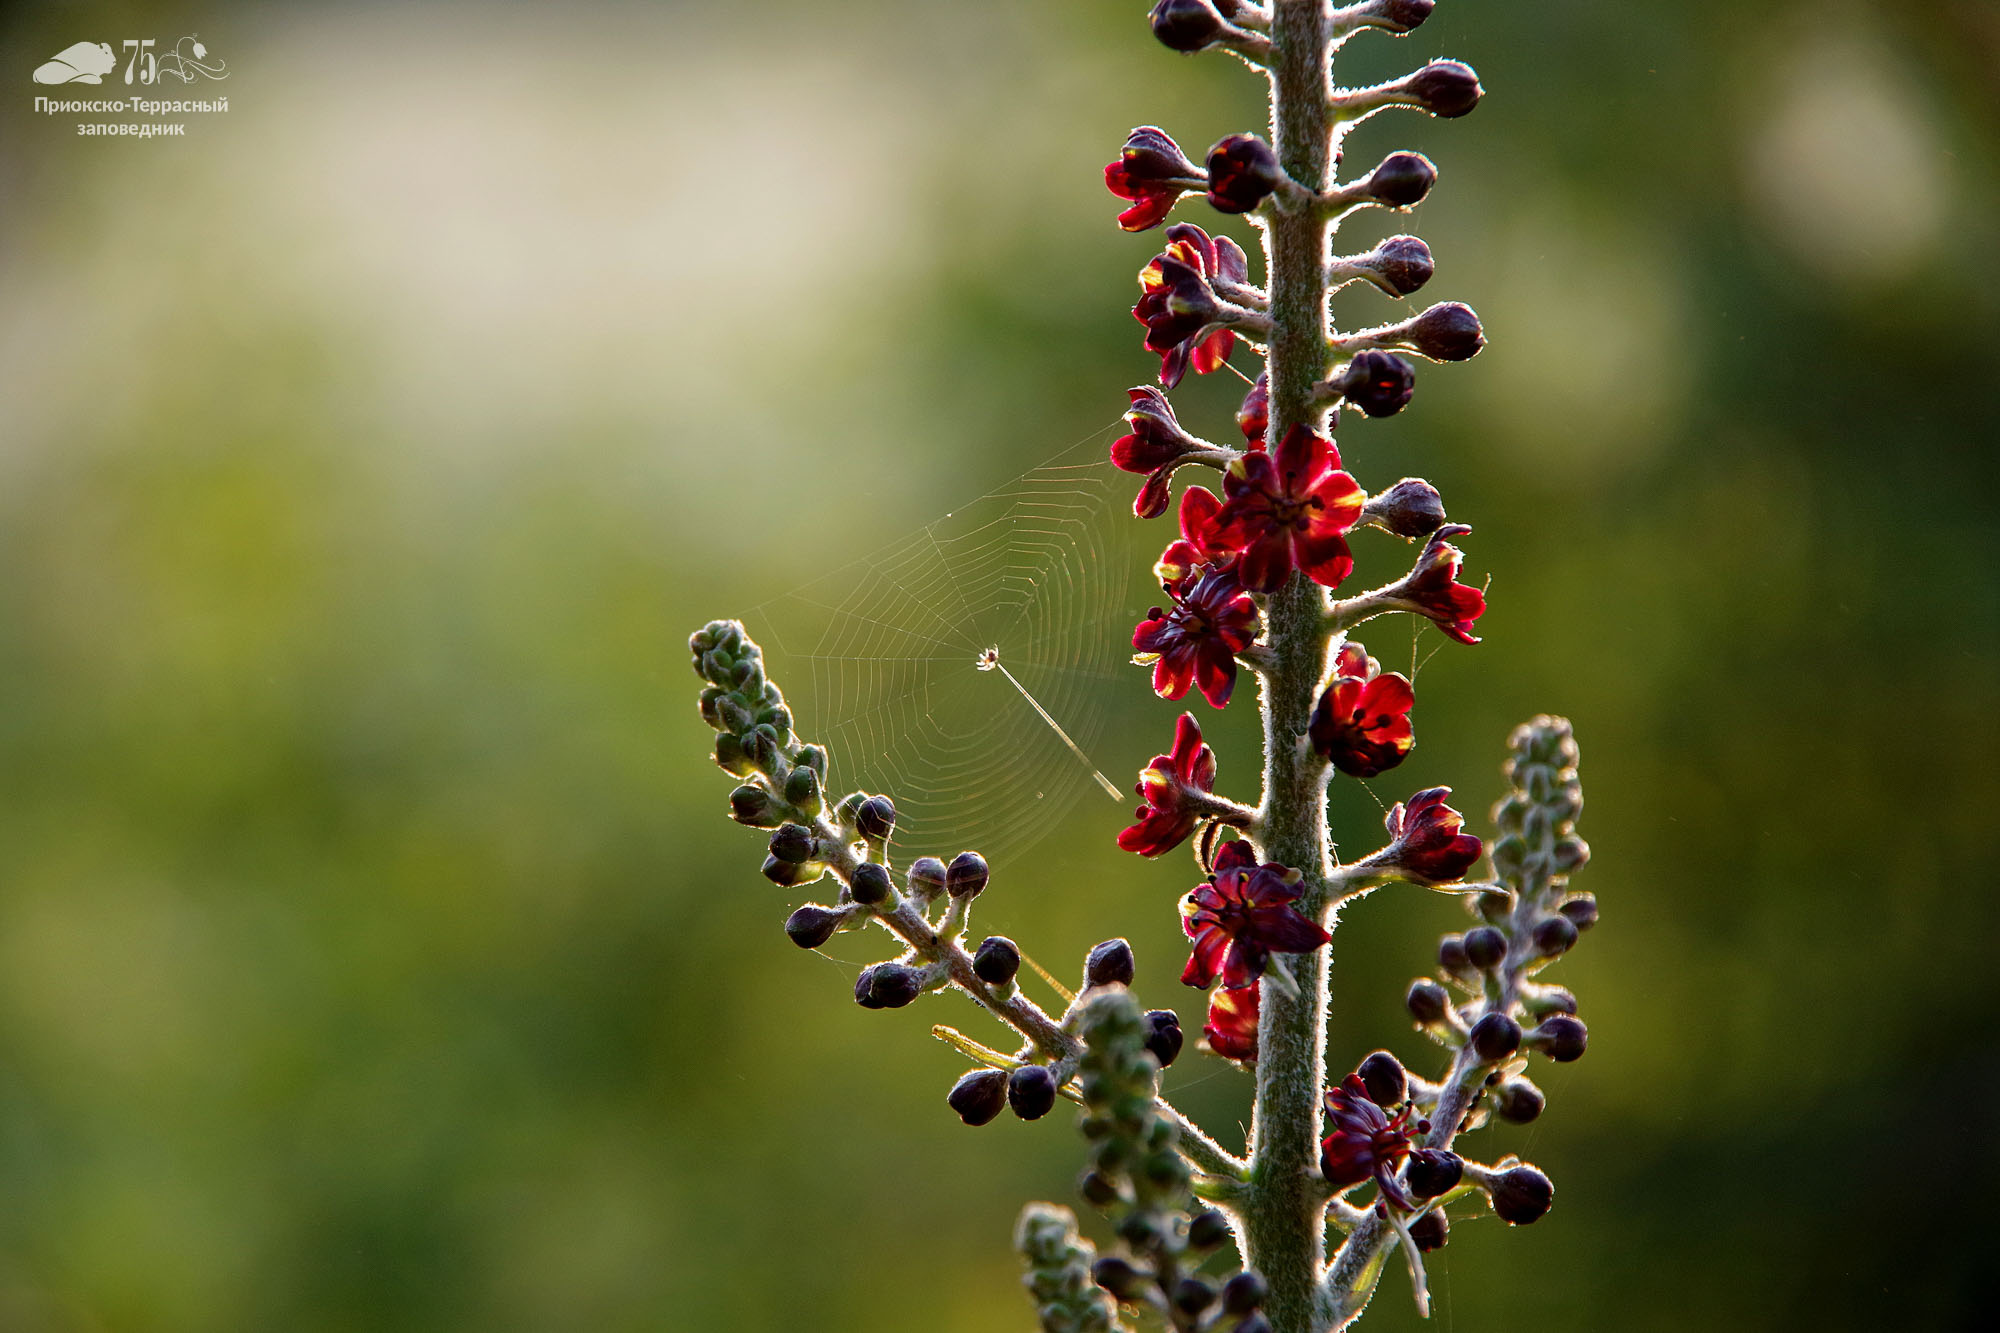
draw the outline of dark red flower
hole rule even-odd
[[[1270,145],[1258,135],[1245,133],[1226,136],[1210,149],[1206,162],[1209,181],[1207,199],[1219,212],[1245,214],[1255,208],[1277,188],[1282,178],[1278,160]]]
[[[1215,856],[1213,877],[1187,894],[1181,903],[1183,927],[1194,948],[1181,980],[1191,986],[1206,987],[1220,975],[1225,988],[1237,989],[1251,985],[1263,973],[1272,953],[1305,953],[1330,941],[1329,933],[1291,906],[1300,895],[1297,872],[1276,864],[1259,864],[1247,841],[1226,843]]]
[[[1167,228],[1168,246],[1139,273],[1143,296],[1133,309],[1134,317],[1148,328],[1144,346],[1162,356],[1159,382],[1170,389],[1181,381],[1190,365],[1199,375],[1219,370],[1233,348],[1235,335],[1227,325],[1242,312],[1220,300],[1211,282],[1217,280],[1237,285],[1248,283],[1247,259],[1240,247],[1226,236],[1212,238],[1196,225],[1182,223]]]
[[[1134,505],[1135,514],[1142,518],[1158,517],[1167,508],[1171,475],[1186,454],[1205,448],[1203,443],[1181,428],[1167,398],[1156,388],[1141,385],[1128,391],[1131,405],[1124,417],[1132,432],[1117,439],[1111,447],[1111,461],[1122,470],[1149,475]]]
[[[1446,539],[1472,531],[1467,524],[1447,524],[1436,529],[1409,575],[1383,592],[1401,608],[1430,618],[1449,636],[1465,644],[1476,644],[1481,641],[1470,632],[1471,624],[1482,615],[1487,606],[1482,591],[1457,582],[1464,554]]]
[[[1386,1199],[1402,1210],[1414,1206],[1395,1179],[1397,1168],[1410,1151],[1410,1109],[1406,1106],[1392,1118],[1368,1096],[1364,1082],[1358,1074],[1349,1074],[1339,1086],[1325,1093],[1325,1106],[1330,1133],[1322,1140],[1321,1171],[1329,1183],[1341,1190],[1374,1179]]]
[[[1238,410],[1236,420],[1251,449],[1264,450],[1269,421],[1269,389],[1267,372],[1260,372]]]
[[[1171,753],[1156,756],[1149,767],[1141,772],[1136,791],[1147,803],[1136,812],[1138,823],[1121,831],[1116,840],[1121,848],[1148,857],[1164,854],[1182,843],[1193,831],[1199,820],[1186,798],[1187,791],[1212,793],[1218,764],[1212,748],[1204,744],[1198,724],[1192,714],[1184,712],[1178,720]]]
[[[1337,587],[1351,571],[1353,561],[1343,534],[1359,520],[1366,496],[1353,477],[1341,469],[1338,454],[1329,440],[1300,423],[1291,428],[1273,453],[1249,452],[1233,461],[1223,481],[1226,499],[1217,520],[1217,540],[1240,554],[1238,569],[1243,586],[1255,592],[1275,592],[1296,568],[1323,586]]]
[[[1158,607],[1134,629],[1133,646],[1139,650],[1134,662],[1153,666],[1153,689],[1163,698],[1180,700],[1194,683],[1212,706],[1222,708],[1230,697],[1236,678],[1235,656],[1254,640],[1257,630],[1257,613],[1254,603],[1228,572],[1201,568],[1172,593],[1172,609],[1164,612]]]
[[[1348,642],[1336,654],[1335,674],[1320,697],[1309,724],[1309,735],[1316,750],[1343,773],[1362,778],[1372,777],[1398,765],[1412,748],[1413,736],[1409,713],[1415,699],[1410,681],[1399,673],[1381,673],[1379,663],[1358,643]]]
[[[1261,1004],[1261,981],[1236,989],[1221,988],[1212,993],[1204,1035],[1215,1054],[1234,1060],[1255,1061],[1258,1053],[1258,1029]]]
[[[1204,488],[1196,486],[1183,491],[1179,514],[1180,538],[1169,544],[1154,567],[1156,577],[1167,591],[1174,593],[1180,590],[1201,565],[1211,565],[1220,571],[1234,559],[1232,553],[1217,540],[1216,520],[1222,506],[1221,500]]]
[[[1421,791],[1392,808],[1384,824],[1392,839],[1391,845],[1367,857],[1362,864],[1390,871],[1411,882],[1432,887],[1457,883],[1484,852],[1480,838],[1463,832],[1463,816],[1444,802],[1451,788],[1437,787]]]
[[[1118,216],[1119,226],[1135,233],[1159,225],[1184,193],[1201,190],[1208,184],[1207,174],[1189,159],[1171,137],[1158,127],[1144,126],[1132,130],[1118,158],[1104,167],[1106,185],[1114,195],[1134,202]]]

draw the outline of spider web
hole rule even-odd
[[[1100,779],[1094,748],[1120,690],[1128,697],[1141,675],[1130,663],[1132,627],[1159,598],[1139,550],[1163,530],[1134,521],[1129,506],[1139,479],[1112,468],[1104,454],[1108,426],[1041,466],[911,533],[752,611],[784,679],[809,682],[802,698],[787,692],[802,734],[830,749],[830,798],[855,788],[892,795],[899,815],[891,846],[906,857],[975,848],[997,866],[1017,858],[1076,808],[1103,817],[1128,804],[1130,780]],[[987,650],[997,650],[998,669],[980,668]]]

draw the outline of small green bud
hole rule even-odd
[[[748,826],[760,828],[773,828],[782,821],[782,815],[764,787],[745,784],[736,788],[730,793],[730,814],[735,821]]]
[[[807,816],[817,817],[824,809],[819,774],[809,767],[797,766],[787,776],[785,784],[785,800]]]
[[[725,693],[718,687],[711,685],[701,691],[699,703],[700,713],[704,721],[713,728],[719,730],[725,729],[719,705]]]
[[[755,771],[755,765],[746,753],[740,740],[735,735],[725,732],[717,736],[714,754],[715,762],[728,773],[739,777],[748,776]]]
[[[780,860],[796,864],[805,862],[811,858],[815,849],[815,840],[811,831],[801,824],[786,823],[779,827],[770,840],[770,854]]]

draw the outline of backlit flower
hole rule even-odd
[[[1114,195],[1134,202],[1118,216],[1119,226],[1128,231],[1142,231],[1160,224],[1183,194],[1204,189],[1208,183],[1207,173],[1191,161],[1170,136],[1157,127],[1145,126],[1132,130],[1118,158],[1104,167],[1105,184]]]
[[[1321,1141],[1321,1170],[1327,1181],[1337,1189],[1351,1188],[1373,1178],[1386,1200],[1405,1210],[1414,1206],[1395,1179],[1398,1166],[1410,1151],[1409,1107],[1403,1108],[1392,1118],[1368,1096],[1364,1082],[1358,1074],[1350,1074],[1339,1086],[1325,1093],[1325,1106],[1330,1133]]]
[[[1179,514],[1180,537],[1166,548],[1154,567],[1155,576],[1167,591],[1176,593],[1201,566],[1210,564],[1218,569],[1233,561],[1233,554],[1216,539],[1216,521],[1222,502],[1211,492],[1199,486],[1187,488],[1183,493]]]
[[[1349,642],[1336,654],[1335,673],[1320,697],[1309,724],[1309,736],[1316,750],[1342,772],[1357,777],[1372,777],[1399,764],[1414,744],[1409,712],[1415,699],[1410,681],[1399,673],[1381,673],[1379,663],[1358,643]]]
[[[1189,892],[1180,903],[1184,929],[1194,947],[1181,980],[1191,986],[1206,987],[1220,976],[1226,989],[1248,987],[1263,973],[1272,953],[1305,953],[1330,941],[1328,933],[1293,907],[1300,894],[1298,873],[1280,865],[1260,864],[1247,841],[1226,843],[1216,855],[1213,879]]]
[[[1167,507],[1171,474],[1186,454],[1203,449],[1203,443],[1181,428],[1168,400],[1156,387],[1146,386],[1129,389],[1130,405],[1124,417],[1130,432],[1112,443],[1110,457],[1115,466],[1129,472],[1149,475],[1134,506],[1135,515],[1142,518],[1158,517]]]
[[[1482,615],[1487,605],[1482,591],[1457,582],[1464,554],[1446,539],[1472,531],[1465,524],[1447,524],[1438,528],[1430,537],[1414,568],[1404,579],[1382,591],[1403,609],[1431,618],[1449,636],[1467,645],[1481,642],[1470,631],[1472,623]]]
[[[1211,994],[1208,1016],[1203,1032],[1213,1053],[1226,1058],[1248,1062],[1256,1060],[1258,1051],[1258,1028],[1261,1004],[1261,981],[1254,981],[1250,986],[1237,989],[1219,988]]]
[[[1162,356],[1159,384],[1171,388],[1179,383],[1190,366],[1200,375],[1220,369],[1234,346],[1235,335],[1228,326],[1244,312],[1220,299],[1211,281],[1218,280],[1237,285],[1248,283],[1247,259],[1239,245],[1225,236],[1211,237],[1196,225],[1182,223],[1167,228],[1168,246],[1140,272],[1141,299],[1133,308],[1134,317],[1148,328],[1144,346]]]
[[[1237,411],[1236,420],[1251,449],[1264,449],[1269,423],[1269,385],[1267,372],[1260,372]]]
[[[1444,802],[1451,788],[1437,787],[1421,791],[1392,808],[1384,824],[1393,841],[1390,845],[1366,858],[1360,865],[1386,870],[1410,882],[1433,887],[1457,883],[1484,852],[1480,838],[1463,832],[1463,816]]]
[[[1289,430],[1274,452],[1249,452],[1234,460],[1224,478],[1225,501],[1217,520],[1218,541],[1239,553],[1239,577],[1245,587],[1258,593],[1280,589],[1295,568],[1326,587],[1337,587],[1351,572],[1353,561],[1343,534],[1359,521],[1366,495],[1352,476],[1340,469],[1340,458],[1329,440],[1300,423]]]
[[[1179,700],[1196,684],[1212,707],[1222,708],[1231,696],[1236,676],[1235,656],[1254,640],[1257,630],[1257,611],[1251,598],[1227,571],[1201,569],[1173,591],[1171,610],[1156,608],[1134,631],[1135,663],[1153,666],[1153,689],[1163,698]]]
[[[1186,797],[1188,791],[1212,793],[1218,764],[1212,748],[1203,743],[1200,729],[1193,715],[1185,712],[1178,720],[1171,753],[1156,756],[1149,767],[1141,772],[1136,790],[1147,803],[1136,812],[1139,822],[1121,831],[1116,840],[1121,848],[1148,857],[1162,855],[1182,843],[1193,831],[1199,819]]]

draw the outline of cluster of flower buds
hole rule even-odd
[[[1177,1146],[1177,1127],[1159,1114],[1156,1096],[1160,1063],[1153,1020],[1121,984],[1100,988],[1079,1005],[1077,1028],[1086,1046],[1079,1067],[1079,1087],[1085,1108],[1080,1125],[1091,1146],[1090,1165],[1079,1183],[1079,1192],[1113,1222],[1123,1252],[1098,1259],[1091,1270],[1094,1281],[1122,1306],[1152,1314],[1177,1333],[1268,1333],[1260,1310],[1263,1282],[1255,1273],[1239,1273],[1220,1286],[1195,1270],[1230,1238],[1233,1229],[1220,1211],[1194,1209],[1190,1171]]]
[[[1026,1206],[1018,1219],[1013,1242],[1027,1270],[1022,1280],[1033,1300],[1041,1327],[1049,1333],[1112,1333],[1125,1327],[1117,1318],[1113,1299],[1092,1280],[1091,1272],[1096,1251],[1090,1242],[1078,1234],[1075,1216],[1069,1209],[1037,1201]]]

